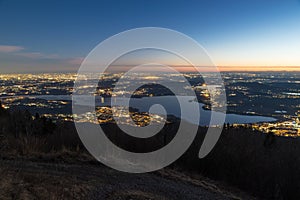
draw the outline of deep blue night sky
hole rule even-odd
[[[133,28],[151,26],[170,28],[186,34],[195,39],[204,46],[217,64],[222,66],[300,66],[300,5],[299,1],[259,0],[226,0],[174,1],[145,1],[141,0],[137,1],[130,0],[126,1],[42,1],[0,0],[0,23],[1,27],[0,40],[0,73],[10,72],[41,71],[45,68],[56,70],[76,70],[80,59],[84,57],[100,42],[108,37],[123,31]]]

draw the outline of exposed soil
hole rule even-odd
[[[42,160],[38,160],[14,158],[7,159],[2,158],[0,162],[0,199],[96,199],[121,200],[137,199],[136,200],[148,199],[150,200],[157,199],[251,199],[250,197],[243,194],[236,195],[219,186],[212,181],[205,178],[198,177],[192,178],[188,175],[171,169],[165,169],[154,173],[136,174],[123,173],[106,167],[99,164],[81,163],[65,163],[59,162],[55,163]]]

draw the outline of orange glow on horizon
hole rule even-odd
[[[300,71],[300,66],[221,66],[219,67],[220,71]]]
[[[219,71],[224,72],[229,71],[227,72],[234,71],[238,72],[241,71],[300,71],[300,66],[216,66]],[[173,66],[175,69],[181,72],[194,72],[196,71],[194,67],[192,66]],[[199,67],[200,70],[206,72],[213,71],[211,67]]]
[[[217,66],[217,68],[213,67],[206,67],[200,66],[197,68],[201,71],[206,72],[216,71],[227,72],[233,71],[231,72],[237,71],[235,72],[251,71],[255,72],[256,71],[300,71],[300,66]],[[111,66],[105,71],[108,72],[127,72],[127,71],[136,66],[131,66],[126,65],[122,66]],[[174,66],[169,65],[178,71],[181,72],[196,72],[196,68],[193,66],[188,65],[190,66],[184,65],[186,66],[172,65]],[[169,71],[162,68],[148,68],[150,67],[144,69],[145,72],[158,71]]]
[[[219,71],[224,72],[229,71],[227,72],[234,71],[238,72],[245,71],[300,71],[300,66],[216,66]],[[182,72],[192,72],[196,71],[194,67],[190,66],[174,66],[175,69]],[[200,70],[205,72],[210,71],[212,71],[210,67],[199,67]]]

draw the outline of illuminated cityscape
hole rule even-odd
[[[259,72],[235,73],[223,72],[222,76],[224,80],[227,94],[227,112],[237,114],[251,116],[266,116],[275,118],[277,122],[267,122],[261,121],[250,123],[231,123],[237,126],[250,126],[254,129],[267,133],[283,136],[300,136],[299,120],[300,100],[300,92],[297,86],[300,82],[300,74],[284,72],[271,73]],[[71,73],[50,73],[46,74],[0,74],[0,97],[4,108],[29,110],[33,114],[38,113],[43,116],[57,120],[72,121],[73,117],[71,109],[72,105],[71,97],[73,90],[73,83],[77,76]],[[116,83],[123,75],[123,73],[115,73],[111,74],[103,74],[93,95],[100,97],[96,110],[97,122],[93,116],[93,113],[83,113],[82,116],[77,116],[82,122],[105,123],[112,123],[114,122],[110,105],[104,102],[109,101],[111,97],[126,97],[137,98],[175,95],[167,89],[156,84],[155,82],[163,78],[175,84],[177,80],[177,75],[170,73],[156,75],[145,73],[129,77],[129,80],[123,80],[123,86],[116,91],[113,91]],[[179,90],[184,96],[185,91],[191,89],[195,92],[198,102],[203,104],[203,109],[210,110],[210,94],[206,85],[202,77],[194,73],[185,73],[184,76],[191,84],[192,88],[179,88]],[[119,113],[124,124],[131,118],[138,126],[145,126],[152,120],[157,123],[162,122],[162,118],[159,114],[155,116],[149,116],[147,112],[132,111],[129,116],[124,113]],[[143,86],[132,92],[125,89],[137,83]],[[212,90],[214,97],[218,95],[220,91],[216,85],[216,89]],[[151,80],[153,84],[143,85]],[[202,76],[214,76],[211,74],[207,73]],[[92,86],[86,85],[83,90]]]
[[[75,200],[227,200],[232,199],[261,200],[300,200],[300,193],[300,0],[285,1],[281,0],[263,0],[158,1],[125,0],[69,1],[24,1],[0,0],[0,174],[0,200],[54,199]]]

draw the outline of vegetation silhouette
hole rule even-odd
[[[300,199],[300,159],[299,155],[300,151],[300,142],[299,138],[287,138],[269,135],[253,130],[249,127],[233,127],[226,123],[221,136],[214,150],[204,159],[198,159],[198,153],[203,140],[207,131],[207,127],[199,127],[197,135],[193,143],[186,153],[170,167],[190,173],[192,177],[195,174],[201,174],[210,178],[224,182],[241,189],[255,196],[267,199]],[[54,152],[60,152],[66,150],[87,153],[77,134],[74,124],[70,122],[58,121],[54,122],[51,120],[38,115],[32,116],[28,111],[15,111],[11,112],[0,106],[0,154],[2,158],[6,153],[11,152],[18,155],[47,154]],[[109,138],[120,146],[135,152],[145,152],[152,151],[166,144],[171,141],[178,127],[180,121],[176,120],[166,125],[159,134],[147,143],[147,141],[130,141],[114,123],[109,123],[102,125]]]

